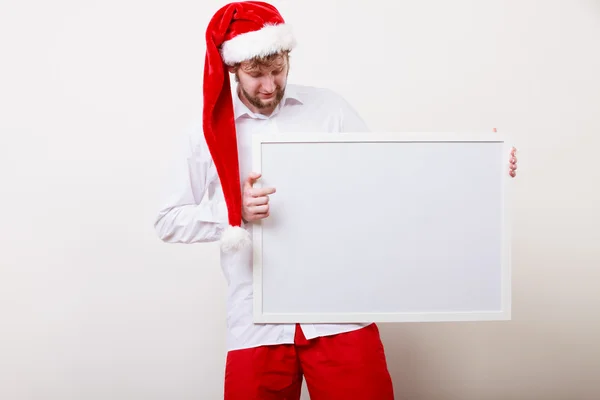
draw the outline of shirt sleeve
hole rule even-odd
[[[183,136],[183,142],[177,150],[171,170],[168,175],[163,199],[154,223],[155,231],[161,240],[168,243],[196,243],[218,241],[228,223],[226,204],[223,197],[216,171],[202,132],[202,127],[200,123],[194,123]]]
[[[341,128],[341,132],[346,132],[350,133],[355,132],[370,132],[370,130],[365,122],[360,115],[356,110],[347,100],[340,96],[338,96],[341,110],[341,119],[340,124]]]

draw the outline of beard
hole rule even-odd
[[[279,104],[282,99],[284,95],[284,88],[277,86],[276,89],[275,96],[273,99],[266,101],[261,100],[258,96],[251,96],[240,84],[240,90],[243,95],[248,101],[251,104],[258,109],[262,110],[267,109],[273,109]]]

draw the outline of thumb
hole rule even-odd
[[[246,180],[245,185],[249,185],[250,186],[257,180],[261,177],[261,174],[256,172],[251,172]]]

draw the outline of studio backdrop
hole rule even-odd
[[[217,243],[177,245],[161,242],[153,228],[171,163],[187,127],[201,119],[205,26],[224,1],[1,1],[0,8],[0,398],[8,400],[217,400],[222,398],[225,356],[226,284],[220,269]],[[518,150],[518,175],[509,184],[511,288],[511,318],[497,320],[380,322],[380,327],[398,399],[447,400],[600,399],[599,293],[600,149],[600,3],[594,0],[388,1],[279,0],[273,2],[293,27],[300,43],[291,55],[290,82],[332,89],[349,101],[374,132],[402,133],[467,132],[510,138]],[[470,218],[499,198],[485,189],[486,179],[474,187]],[[364,194],[364,205],[346,217],[352,222],[364,220],[378,206],[377,195]],[[498,279],[490,279],[487,293],[501,294]],[[485,299],[488,305],[502,307],[501,297]],[[478,242],[485,247],[494,241],[489,235]],[[441,284],[429,276],[420,283]],[[465,168],[465,158],[457,160],[456,168]],[[502,230],[488,225],[492,235]],[[367,172],[357,165],[357,176]]]

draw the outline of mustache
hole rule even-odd
[[[248,93],[244,88],[240,86],[241,91],[246,99],[254,106],[260,109],[263,109],[277,104],[280,102],[284,95],[285,90],[281,86],[277,86],[275,91],[272,93],[276,93],[276,98],[265,102],[257,96],[253,96]]]

